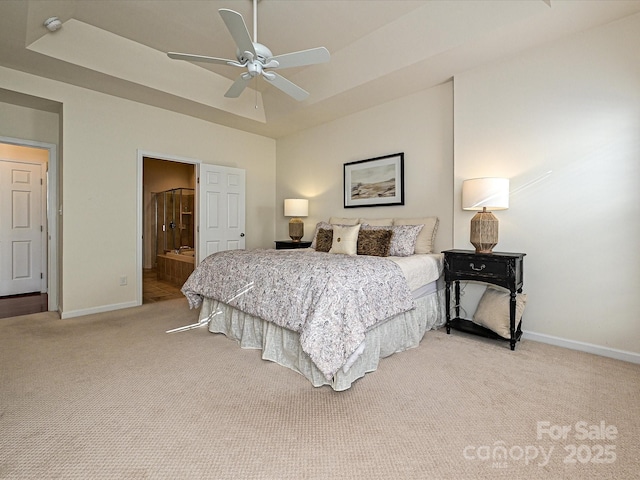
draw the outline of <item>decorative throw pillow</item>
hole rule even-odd
[[[473,322],[491,330],[506,339],[510,339],[510,292],[502,290],[489,286],[486,289],[477,307],[473,317]],[[522,317],[527,299],[527,294],[516,294],[516,306],[515,327],[516,329]]]
[[[333,225],[323,221],[317,223],[312,241],[310,248],[316,249],[317,236],[320,229],[332,230],[333,229]]]
[[[418,236],[415,247],[415,254],[422,254],[433,253],[435,239],[439,222],[439,218],[434,216],[432,217],[409,218],[405,219],[394,219],[394,225],[424,225]]]
[[[357,255],[363,255],[378,256],[385,257],[389,255],[391,241],[393,233],[391,229],[377,230],[363,230],[361,229],[358,236],[357,245]]]
[[[357,246],[358,234],[361,226],[358,224],[353,226],[348,226],[334,225],[333,232],[332,246],[328,253],[331,253],[353,255],[357,255]]]
[[[334,217],[330,217],[329,222],[330,224],[347,225],[355,225],[359,223],[358,218],[350,218]]]
[[[326,229],[322,228],[318,230],[316,238],[316,243],[315,250],[321,252],[329,252],[332,246],[333,233],[333,229]]]
[[[417,237],[424,225],[403,225],[388,227],[363,225],[362,230],[372,230],[391,229],[393,233],[391,243],[389,255],[392,256],[399,256],[401,257],[413,255],[415,252],[415,248]]]

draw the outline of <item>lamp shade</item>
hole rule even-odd
[[[465,210],[501,210],[508,209],[509,205],[509,179],[503,178],[487,177],[489,178],[477,178],[464,181],[462,187],[462,208]]]
[[[284,216],[289,217],[304,217],[308,216],[308,199],[284,199]]]

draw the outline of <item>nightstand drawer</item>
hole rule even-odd
[[[505,288],[521,288],[523,280],[523,258],[525,254],[513,253],[507,253],[477,254],[473,251],[457,250],[444,251],[445,271],[445,281],[465,280],[489,282]]]
[[[452,257],[449,267],[452,272],[463,273],[471,273],[471,272],[484,275],[508,276],[508,264],[503,261],[492,261],[477,258],[473,259],[457,257]]]

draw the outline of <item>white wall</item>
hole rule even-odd
[[[277,144],[277,173],[276,214],[278,239],[288,239],[288,219],[283,214],[284,198],[309,198],[309,217],[305,219],[305,239],[311,239],[316,223],[331,216],[384,218],[391,217],[437,216],[441,219],[435,246],[438,251],[452,246],[452,160],[453,156],[452,83],[444,84],[299,133],[278,139]],[[343,167],[344,163],[391,154],[404,151],[405,189],[405,206],[397,206],[357,208],[343,208]]]
[[[271,246],[274,234],[275,141],[179,114],[0,67],[0,88],[57,101],[64,104],[61,127],[64,146],[61,176],[63,185],[61,202],[63,210],[62,269],[62,314],[68,316],[132,305],[136,299],[136,280],[140,274],[136,268],[137,224],[137,150],[172,156],[197,159],[207,163],[247,169],[247,247]],[[128,276],[128,286],[119,286],[119,276]]]
[[[640,14],[534,50],[502,63],[486,66],[454,77],[455,167],[454,243],[457,248],[472,248],[468,240],[471,212],[461,211],[460,188],[464,179],[482,176],[503,176],[511,179],[511,202],[509,210],[496,213],[500,223],[500,241],[496,250],[526,252],[524,290],[529,295],[522,329],[537,334],[530,337],[584,349],[614,354],[628,352],[640,354],[640,322],[636,319],[640,308],[640,256],[637,250],[640,231],[640,70]]]
[[[42,142],[44,143],[57,144],[59,139],[59,114],[48,112],[2,102],[2,97],[0,94],[0,131],[2,136]]]

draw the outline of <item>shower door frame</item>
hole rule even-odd
[[[190,247],[195,250],[196,246],[196,220],[194,210],[196,206],[195,199],[196,189],[188,187],[178,187],[158,192],[151,192],[154,197],[154,227],[152,231],[154,235],[153,243],[155,246],[155,255],[164,253],[168,250],[175,250],[187,244],[182,241],[183,233],[184,218],[188,218],[183,208],[183,202],[186,196],[193,196],[190,210],[188,213],[191,217],[190,224],[191,238]],[[177,224],[177,232],[173,226],[172,231],[173,240],[170,242],[173,248],[167,248],[167,231],[166,227],[168,218],[167,213],[167,197],[170,193],[173,199],[171,205],[172,214],[170,216],[175,225],[176,218],[180,218]],[[165,234],[163,238],[165,247],[160,252],[159,245],[159,226],[158,211],[159,195],[163,195],[163,217],[162,224],[165,228],[161,231]],[[179,195],[180,199],[179,204],[178,215],[176,215],[175,198],[177,195],[176,191],[180,191]],[[185,196],[185,190],[190,192]],[[176,235],[179,237],[176,241]]]

